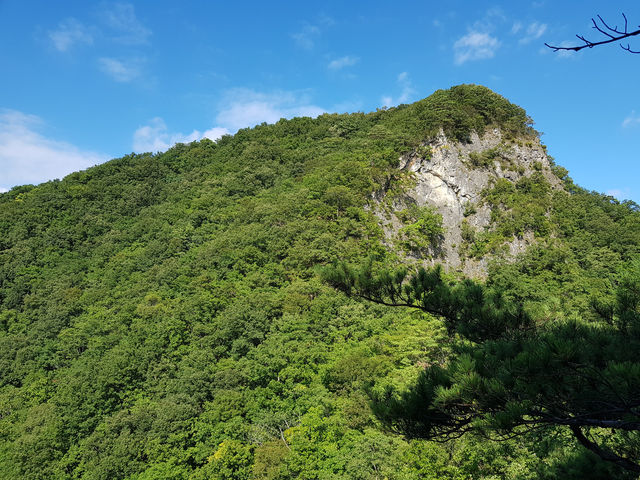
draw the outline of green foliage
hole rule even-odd
[[[504,334],[504,325],[485,322],[497,308],[510,323],[509,333],[524,329],[495,293],[474,305],[482,289],[474,283],[451,287],[449,277],[429,276],[438,294],[429,297],[432,304],[448,290],[461,309],[459,318],[445,323],[428,315],[355,302],[320,282],[315,270],[340,259],[357,264],[370,256],[375,259],[372,272],[386,269],[398,256],[389,251],[371,204],[373,196],[391,183],[397,196],[412,180],[397,169],[398,158],[412,150],[428,157],[427,141],[442,129],[451,139],[467,140],[473,132],[496,127],[515,138],[536,136],[524,111],[484,87],[464,85],[441,91],[418,103],[375,112],[298,118],[241,130],[234,135],[176,146],[162,154],[132,154],[42,185],[15,187],[0,198],[0,477],[26,479],[71,479],[328,478],[412,479],[423,478],[532,478],[543,461],[549,478],[566,459],[567,471],[586,471],[562,441],[532,452],[515,441],[494,448],[468,437],[449,445],[407,440],[380,431],[365,392],[408,387],[429,365],[454,365],[458,346],[448,334]],[[599,310],[613,313],[611,326],[631,323],[614,308],[618,267],[639,252],[638,208],[571,187],[570,194],[551,194],[533,177],[528,183],[487,194],[486,204],[507,206],[504,215],[496,220],[498,239],[532,228],[549,243],[515,265],[496,266],[489,279],[492,291],[530,302],[532,310],[543,311],[555,292],[563,300],[558,309],[587,311],[597,291]],[[401,239],[409,249],[434,249],[442,232],[442,219],[430,209],[408,209]],[[545,197],[532,215],[523,206],[538,195]],[[615,435],[611,449],[630,444]],[[591,457],[592,471],[604,468]],[[612,375],[626,366],[612,363]]]
[[[497,253],[504,249],[506,243],[516,237],[522,238],[526,233],[532,233],[539,238],[548,238],[552,230],[552,224],[549,220],[549,212],[553,204],[553,197],[549,183],[540,172],[536,172],[529,176],[523,177],[515,184],[504,178],[498,179],[492,187],[485,190],[482,195],[482,202],[491,208],[491,225],[489,229],[479,232],[474,231],[465,220],[461,226],[463,241],[459,251],[464,255],[474,258],[480,258],[490,253]]]
[[[397,234],[399,246],[406,252],[416,252],[418,253],[437,249],[445,232],[442,216],[432,208],[428,206],[419,207],[414,204],[408,208],[396,213],[397,217],[406,225],[399,229]]]
[[[498,147],[493,147],[495,148],[488,149],[480,153],[476,152],[469,152],[469,159],[472,166],[484,168],[493,166],[495,160],[502,158]]]
[[[441,127],[447,136],[463,142],[469,141],[471,131],[482,132],[490,126],[499,126],[507,136],[532,136],[536,134],[531,127],[531,120],[523,109],[508,102],[502,97],[483,87],[472,85],[460,85],[447,90],[439,90],[427,98],[409,106],[399,106],[396,122],[410,132],[416,125],[422,125],[427,128],[422,131],[428,135],[435,135]]]

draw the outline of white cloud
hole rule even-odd
[[[59,23],[56,29],[48,32],[48,37],[53,47],[60,52],[66,52],[76,45],[82,44],[89,45],[93,44],[95,34],[106,37],[113,41],[127,45],[141,45],[148,44],[152,31],[141,23],[136,16],[134,6],[129,3],[114,3],[107,6],[100,11],[100,19],[107,32],[95,26],[86,26],[74,18],[68,18]]]
[[[329,70],[338,70],[346,67],[355,65],[359,60],[359,58],[351,56],[345,56],[332,60],[328,65]]]
[[[200,139],[207,138],[214,141],[222,137],[222,136],[232,134],[227,128],[221,127],[214,127],[205,131],[204,131],[200,137]],[[198,132],[199,133],[196,129],[194,132]]]
[[[0,193],[5,193],[9,191],[9,189],[8,188],[0,187]]]
[[[500,45],[498,39],[485,32],[472,31],[459,39],[454,43],[454,64],[459,65],[471,60],[478,60],[489,59],[494,57],[496,51]]]
[[[176,143],[187,143],[205,138],[215,140],[226,134],[230,134],[241,128],[251,127],[263,122],[274,123],[283,118],[289,118],[299,116],[308,116],[315,117],[327,111],[309,102],[306,96],[292,92],[281,91],[272,93],[262,93],[247,89],[231,89],[226,93],[220,107],[216,120],[217,125],[203,132],[195,130],[189,134],[171,133],[162,118],[157,117],[135,131],[133,139],[133,150],[138,152],[147,151],[164,151]]]
[[[50,41],[55,49],[61,52],[65,52],[69,50],[75,45],[82,44],[91,45],[93,42],[93,37],[89,29],[82,24],[77,20],[73,18],[69,18],[61,22],[60,22],[56,30],[50,31],[48,35]]]
[[[640,114],[637,114],[635,110],[634,110],[623,120],[622,125],[623,128],[632,127],[639,125],[640,125]]]
[[[382,96],[381,101],[382,106],[390,107],[407,102],[415,92],[411,81],[407,72],[401,72],[397,77],[397,84],[401,89],[401,93],[396,99],[391,96]]]
[[[325,112],[326,110],[309,102],[305,96],[290,92],[279,91],[272,93],[262,93],[247,89],[234,89],[227,92],[217,119],[217,123],[232,131],[246,127],[254,126],[262,122],[273,123],[282,118],[289,118],[297,116],[306,116],[315,117]]]
[[[129,3],[117,3],[111,5],[103,10],[101,17],[106,26],[114,30],[115,34],[114,40],[129,45],[138,45],[148,43],[148,38],[152,35],[152,31],[146,27],[137,19],[133,5]]]
[[[313,25],[305,25],[302,30],[298,32],[291,35],[295,42],[299,47],[307,50],[311,50],[315,46],[315,42],[320,34],[320,27]]]
[[[151,125],[147,125],[140,127],[135,131],[133,139],[133,150],[139,152],[145,152],[150,151],[152,152],[163,151],[167,149],[171,146],[169,142],[170,138],[166,125],[160,117],[157,117],[151,120]]]
[[[523,26],[521,22],[517,21],[512,25],[511,32],[512,34],[516,34],[521,30]]]
[[[165,123],[162,118],[157,117],[151,120],[150,125],[146,125],[139,128],[135,131],[133,141],[133,150],[137,152],[153,152],[164,151],[177,143],[189,143],[200,140],[204,138],[215,140],[226,134],[230,133],[226,128],[216,127],[210,129],[203,132],[196,130],[187,135],[180,133],[170,133]]]
[[[538,39],[545,33],[547,29],[547,25],[536,22],[532,22],[527,28],[523,37],[518,42],[522,44],[526,44]]]
[[[46,137],[37,130],[45,126],[39,117],[12,110],[0,110],[0,188],[6,189],[19,184],[38,183],[56,178],[60,178],[74,171],[81,170],[106,161],[108,156],[89,151],[84,151],[71,144]]]
[[[119,82],[129,82],[137,78],[141,75],[140,60],[132,60],[125,62],[112,58],[103,57],[98,60],[100,70]]]

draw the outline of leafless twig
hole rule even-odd
[[[626,15],[622,13],[624,21],[624,28],[619,28],[617,25],[613,27],[606,23],[599,14],[596,18],[592,18],[593,28],[608,39],[595,42],[587,39],[582,35],[575,36],[584,43],[584,45],[572,46],[567,47],[561,46],[556,46],[545,43],[546,46],[555,52],[560,51],[579,51],[585,48],[592,48],[596,46],[620,41],[630,37],[640,35],[640,28],[633,31],[628,31],[628,21]],[[632,50],[628,43],[626,45],[619,43],[622,49],[638,55],[640,51]]]

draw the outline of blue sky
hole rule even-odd
[[[42,182],[132,152],[164,150],[174,143],[210,137],[279,118],[333,112],[372,111],[379,107],[416,101],[439,89],[463,83],[484,84],[526,109],[552,155],[582,187],[640,202],[640,90],[640,55],[631,55],[615,44],[564,54],[550,52],[542,43],[572,44],[577,32],[599,41],[589,22],[597,13],[612,24],[621,24],[624,11],[633,30],[640,24],[640,5],[637,1],[603,2],[409,1],[236,2],[154,1],[119,2],[0,0],[0,192],[19,184]],[[630,45],[640,50],[640,37]]]

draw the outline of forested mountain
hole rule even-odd
[[[325,269],[362,269],[373,283],[397,268],[444,263],[443,285],[463,285],[468,274],[528,318],[527,329],[545,327],[545,341],[567,351],[563,365],[572,365],[578,347],[558,333],[569,324],[615,339],[579,358],[625,371],[624,383],[610,388],[625,399],[639,396],[640,361],[633,359],[640,333],[640,211],[636,204],[581,189],[546,154],[525,111],[484,87],[464,85],[440,91],[414,104],[373,112],[291,119],[238,131],[235,135],[176,146],[161,154],[132,154],[42,185],[16,187],[0,196],[0,477],[10,479],[299,479],[635,478],[636,474],[591,452],[561,424],[534,430],[518,423],[500,442],[487,441],[481,428],[443,443],[397,434],[398,419],[416,405],[378,403],[390,392],[409,395],[426,372],[462,364],[476,353],[494,351],[480,334],[483,324],[454,328],[441,311],[388,306],[344,295]],[[603,448],[639,460],[638,429],[606,429],[595,426],[584,433]],[[455,195],[430,195],[449,160],[457,162],[458,179],[476,178],[465,184],[442,180]],[[462,399],[480,385],[458,380],[448,398]],[[626,423],[639,425],[638,404],[627,404]],[[548,389],[566,395],[548,370]],[[366,277],[346,286],[361,294]],[[623,360],[608,363],[608,355],[624,351]],[[505,406],[516,410],[521,397]],[[536,350],[527,361],[541,360]],[[584,395],[599,394],[595,386]]]

